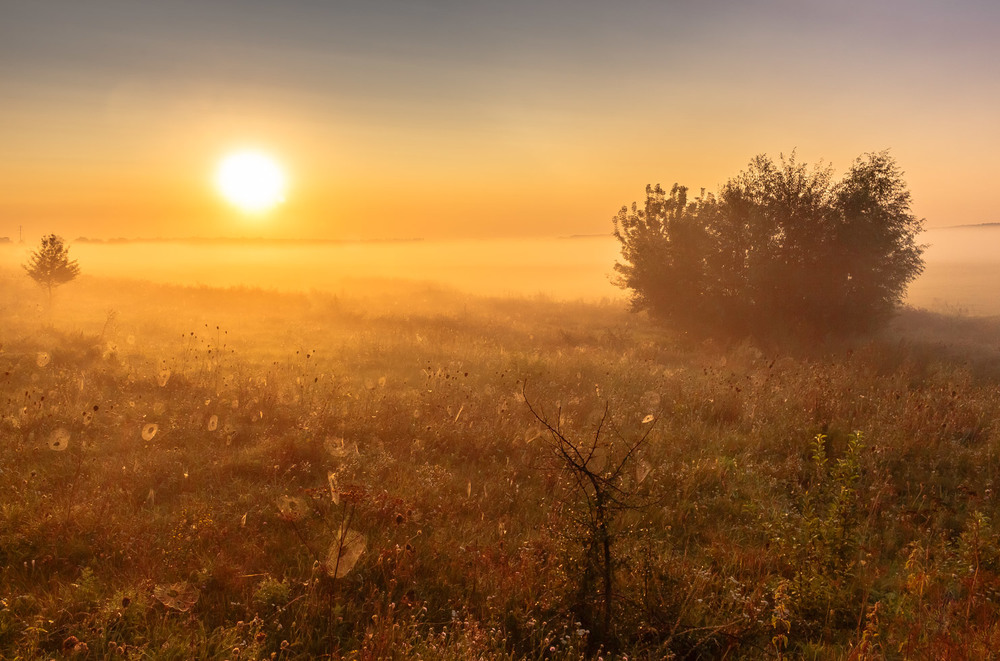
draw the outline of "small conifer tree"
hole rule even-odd
[[[79,275],[80,270],[76,260],[70,260],[68,254],[68,248],[61,237],[53,234],[42,237],[40,248],[29,254],[28,261],[23,266],[29,276],[47,291],[50,305],[51,306],[53,289],[71,281]]]

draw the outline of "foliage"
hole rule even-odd
[[[37,283],[47,291],[50,301],[53,289],[74,280],[79,274],[80,270],[77,261],[69,259],[68,248],[61,237],[53,234],[42,237],[40,248],[29,254],[27,263],[22,266],[29,276]]]
[[[88,278],[57,312],[56,327],[32,318],[28,279],[1,271],[0,304],[8,314],[0,339],[0,658],[308,659],[312,658],[547,659],[881,658],[991,658],[1000,641],[1000,425],[999,322],[901,315],[882,338],[859,339],[847,349],[796,356],[765,353],[747,343],[724,349],[687,343],[617,306],[403,294],[385,301],[359,292],[332,296],[115,283]],[[593,621],[602,625],[605,577],[612,579],[610,637],[580,618],[581,579],[588,579]],[[595,495],[588,471],[614,503],[597,516]],[[533,405],[556,434],[531,414],[524,396],[526,381]],[[602,520],[608,535],[611,563],[603,560]],[[559,448],[591,458],[559,461]],[[141,432],[150,423],[158,430],[148,441]]]
[[[886,151],[859,156],[842,180],[835,183],[831,167],[809,168],[792,156],[777,163],[763,154],[750,161],[748,168],[727,182],[716,196],[703,194],[689,202],[686,188],[675,184],[668,193],[659,186],[647,186],[645,207],[623,207],[614,220],[614,234],[622,246],[622,258],[615,266],[618,286],[630,290],[632,308],[687,327],[709,332],[764,336],[834,334],[851,334],[881,325],[901,302],[907,286],[922,270],[922,247],[915,243],[922,224],[910,211],[910,195],[897,164]]]

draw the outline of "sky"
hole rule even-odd
[[[50,232],[75,237],[269,237],[303,239],[557,236],[609,232],[615,211],[641,196],[649,182],[715,190],[757,154],[796,153],[800,161],[829,163],[843,173],[860,154],[889,148],[906,175],[917,214],[929,228],[1000,221],[993,194],[1000,148],[999,4],[989,0],[908,1],[714,0],[593,2],[400,0],[396,2],[315,0],[0,0],[0,235],[34,237]],[[264,151],[279,161],[289,180],[285,202],[266,214],[245,214],[222,199],[213,182],[215,167],[226,155],[244,147]]]

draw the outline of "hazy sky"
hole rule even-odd
[[[0,236],[55,231],[69,237],[166,236],[407,237],[550,235],[607,232],[616,209],[640,196],[648,182],[715,189],[757,153],[790,152],[811,163],[824,158],[842,172],[862,152],[890,148],[907,175],[917,212],[930,227],[999,221],[994,194],[1000,149],[1000,4],[992,0],[917,1],[699,0],[668,2],[552,2],[251,0],[0,0]],[[269,151],[287,168],[291,184],[285,205],[260,218],[247,218],[222,201],[212,185],[213,170],[224,154],[246,145]]]

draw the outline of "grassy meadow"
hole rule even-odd
[[[1000,645],[1000,483],[1000,321],[907,310],[880,336],[850,343],[780,348],[711,342],[672,334],[616,304],[478,297],[412,283],[360,281],[342,294],[171,286],[84,276],[58,290],[52,310],[25,274],[8,269],[0,280],[0,659],[443,659],[988,658]]]

